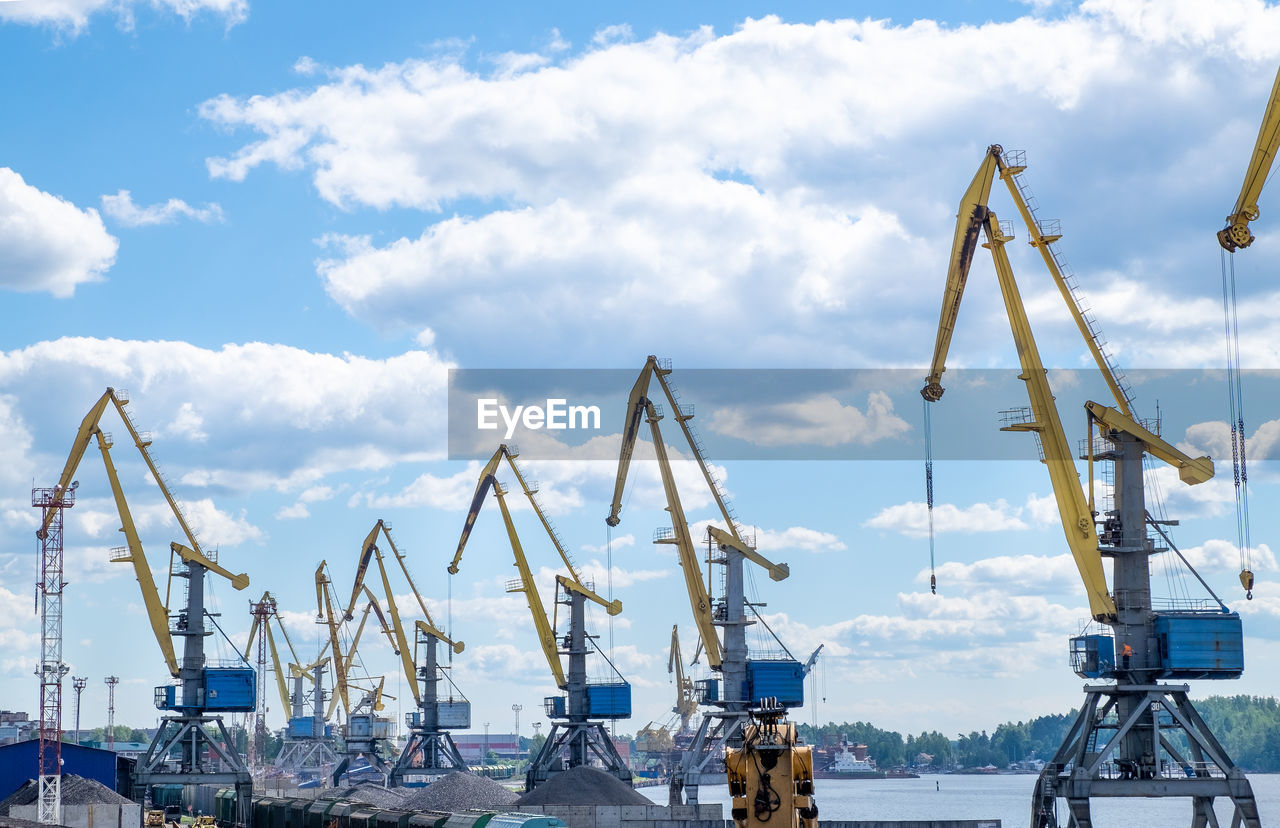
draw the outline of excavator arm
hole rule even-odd
[[[1226,219],[1226,226],[1216,234],[1220,244],[1227,251],[1248,247],[1254,240],[1249,224],[1260,216],[1258,201],[1280,146],[1280,72],[1278,72],[1263,117],[1252,155],[1246,171],[1240,192],[1231,214]]]

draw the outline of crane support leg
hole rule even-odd
[[[1184,797],[1192,800],[1192,828],[1219,825],[1212,806],[1216,797],[1225,797],[1233,801],[1233,825],[1248,828],[1261,828],[1257,806],[1248,778],[1234,765],[1187,697],[1187,685],[1125,684],[1086,687],[1086,702],[1068,734],[1067,739],[1041,773],[1033,795],[1031,828],[1058,828],[1056,808],[1058,798],[1067,799],[1070,827],[1087,828],[1092,825],[1089,802],[1096,797]],[[1180,731],[1190,751],[1186,757],[1173,745],[1183,740],[1169,738],[1169,733]],[[1135,739],[1144,745],[1142,753],[1135,757],[1127,752]]]

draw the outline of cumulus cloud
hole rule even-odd
[[[1020,517],[1021,509],[1011,506],[1005,499],[999,499],[992,503],[976,503],[966,507],[960,507],[953,504],[937,504],[934,509],[933,522],[935,532],[983,533],[1027,529],[1027,525]],[[909,537],[927,537],[929,530],[928,504],[914,501],[887,507],[862,524],[867,527],[898,532]]]
[[[762,552],[768,552],[794,550],[818,552],[835,551],[844,551],[848,547],[835,534],[799,526],[795,526],[782,530],[757,529],[755,540],[757,549]]]
[[[1204,301],[1188,247],[1195,234],[1173,205],[1211,201],[1229,176],[1224,158],[1244,157],[1274,62],[1280,12],[1259,2],[1239,0],[1231,15],[1215,18],[1181,1],[1168,16],[1149,3],[1088,2],[1057,15],[953,27],[922,19],[907,26],[866,19],[789,24],[770,16],[719,34],[708,28],[639,40],[623,28],[606,30],[577,53],[559,43],[529,55],[502,55],[486,75],[464,65],[465,45],[451,44],[429,57],[376,66],[300,67],[315,83],[271,94],[213,98],[200,108],[204,118],[250,136],[207,164],[212,175],[240,181],[263,165],[308,172],[321,198],[346,208],[408,206],[447,216],[418,233],[387,241],[336,232],[317,268],[329,293],[349,312],[376,325],[432,330],[455,341],[476,317],[528,331],[527,346],[543,355],[583,352],[601,358],[635,352],[656,336],[729,364],[865,364],[872,359],[902,362],[901,344],[928,340],[957,197],[981,154],[981,143],[939,145],[938,135],[972,135],[979,111],[984,134],[1045,148],[1057,215],[1074,215],[1071,231],[1092,240],[1080,271],[1084,287],[1106,285],[1094,306],[1120,355],[1163,365],[1216,362],[1220,348],[1213,325],[1184,329]],[[1158,212],[1138,238],[1111,241],[1093,205],[1104,188],[1118,208]],[[1246,362],[1277,357],[1278,303],[1254,302]],[[1095,158],[1137,144],[1150,147],[1120,189]],[[1008,337],[986,323],[955,343],[986,357]],[[994,295],[972,292],[966,314],[994,322],[1003,312]],[[644,338],[596,325],[595,318],[623,314],[643,321]],[[567,323],[559,312],[571,300],[594,307],[593,319]],[[493,354],[497,344],[471,341],[464,357]],[[990,110],[992,96],[1016,96],[1021,105]],[[1159,142],[1150,141],[1152,124],[1168,122]],[[859,331],[857,339],[814,332]],[[698,306],[698,325],[689,325],[686,311]],[[1033,252],[1012,251],[1019,268]],[[889,145],[902,163],[884,163]],[[708,343],[705,329],[726,332]]]
[[[868,397],[865,413],[855,406],[842,403],[834,395],[822,394],[802,401],[749,406],[722,407],[715,410],[710,422],[710,430],[763,446],[816,445],[828,447],[851,444],[864,445],[899,436],[910,430],[910,426],[895,413],[892,400],[884,392],[872,392]]]
[[[37,463],[50,476],[60,467],[80,420],[109,385],[133,397],[126,409],[142,432],[157,424],[150,449],[192,516],[208,533],[206,540],[230,545],[264,540],[265,534],[242,515],[221,513],[212,505],[225,493],[244,494],[263,490],[298,495],[298,505],[279,516],[300,518],[306,505],[335,497],[340,487],[324,480],[329,475],[354,470],[377,470],[433,456],[431,446],[443,446],[443,391],[448,365],[429,351],[412,351],[383,359],[315,353],[287,346],[253,343],[208,349],[184,343],[67,338],[0,353],[0,420],[10,436],[0,451],[0,477],[17,474],[25,482],[36,476]],[[118,440],[112,452],[139,525],[165,525],[165,508],[154,514],[153,491],[136,486],[146,478],[130,440]],[[113,503],[92,506],[85,499],[108,495],[95,448],[80,466],[82,507],[91,506],[82,524],[97,536],[118,526]],[[25,523],[29,505],[0,501],[4,515]],[[116,414],[108,409],[101,420],[104,431],[125,432]],[[56,404],[38,391],[50,382],[62,389]],[[41,422],[38,441],[29,424]]]
[[[204,223],[223,222],[222,208],[214,202],[199,208],[193,207],[181,199],[171,198],[165,202],[144,207],[136,205],[133,201],[130,191],[122,189],[114,195],[102,195],[103,212],[124,226],[133,227],[174,223],[180,218],[187,218]]]
[[[0,20],[13,23],[43,24],[77,33],[89,26],[90,18],[97,14],[114,13],[120,26],[126,29],[133,29],[135,10],[143,7],[178,15],[188,22],[204,12],[224,19],[229,27],[247,19],[249,7],[248,0],[16,0],[16,2],[0,2]]]
[[[635,536],[631,534],[627,534],[611,539],[611,546],[614,551],[628,547],[634,546],[636,542]],[[609,546],[605,544],[596,545],[586,544],[582,544],[580,547],[583,551],[592,554],[601,554],[608,551]]]
[[[21,291],[46,291],[59,298],[71,297],[80,284],[101,280],[115,260],[118,243],[106,230],[97,211],[92,208],[82,210],[67,200],[43,191],[25,182],[21,175],[9,168],[0,167],[0,248],[6,252],[0,262],[0,287]],[[0,15],[7,8],[20,4],[0,4]]]

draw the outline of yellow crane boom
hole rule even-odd
[[[1116,610],[1106,582],[1092,508],[1081,487],[1075,464],[1004,245],[1012,239],[1001,230],[997,216],[987,204],[995,174],[1004,180],[1031,237],[1030,244],[1040,252],[1116,402],[1116,409],[1090,401],[1086,406],[1091,421],[1136,436],[1147,452],[1178,469],[1182,480],[1192,485],[1213,478],[1213,463],[1209,457],[1191,458],[1134,420],[1129,398],[1065,279],[1050,248],[1061,236],[1044,232],[1023,197],[1015,178],[1024,166],[1007,164],[1002,146],[992,145],[962,198],[958,214],[933,357],[922,395],[929,403],[939,400],[944,392],[941,379],[967,277],[981,235],[994,260],[996,274],[1020,360],[1021,373],[1032,408],[1029,420],[1010,424],[1004,430],[1033,432],[1039,436],[1066,539],[1084,584],[1094,618],[1103,621],[1115,619]]]
[[[391,584],[382,549],[378,544],[379,534],[385,539],[425,619],[417,621],[413,628],[450,646],[455,653],[460,653],[466,648],[462,641],[455,642],[435,625],[424,599],[418,590],[409,572],[403,555],[396,545],[385,522],[379,518],[362,544],[352,596],[344,616],[349,620],[353,617],[354,608],[362,589],[369,594],[373,606],[377,610],[377,601],[364,582],[371,558],[376,562],[390,619],[392,646],[400,657],[404,674],[417,702],[421,702],[421,689],[418,682],[415,649],[410,643]]]
[[[771,563],[742,539],[739,528],[722,496],[688,423],[693,417],[693,412],[679,404],[666,378],[671,371],[669,364],[650,354],[629,396],[614,491],[607,523],[611,526],[619,525],[622,501],[641,421],[649,425],[672,527],[670,537],[661,537],[656,541],[676,546],[696,629],[711,668],[719,671],[723,660],[721,643],[715,628],[711,598],[692,539],[659,423],[663,418],[649,395],[650,384],[656,379],[704,479],[727,529],[709,527],[712,539],[742,552],[750,560],[766,569],[773,580],[783,580],[790,574],[787,565]]]
[[[1260,216],[1258,201],[1280,146],[1280,71],[1278,71],[1266,106],[1253,152],[1247,167],[1240,192],[1231,213],[1226,219],[1226,226],[1216,234],[1222,248],[1230,251],[1247,247],[1255,240],[1249,225]]]
[[[54,501],[60,500],[64,493],[77,485],[73,479],[91,440],[97,441],[121,524],[120,531],[125,535],[126,548],[112,553],[111,562],[132,564],[148,616],[148,620],[171,675],[177,677],[180,670],[169,629],[168,588],[162,601],[149,565],[111,455],[112,439],[100,428],[100,420],[109,404],[115,408],[190,545],[170,544],[172,552],[230,580],[235,589],[242,590],[249,585],[247,574],[232,574],[203,552],[176,499],[165,483],[148,450],[151,440],[139,433],[125,409],[128,396],[109,387],[82,420],[59,479]],[[37,533],[41,537],[48,529],[47,522],[42,524]],[[46,522],[54,510],[46,511]]]
[[[514,461],[515,453],[505,444],[501,444],[482,469],[460,538],[456,553],[448,568],[451,574],[457,574],[472,529],[489,491],[492,490],[498,502],[520,579],[507,586],[507,592],[519,592],[525,595],[541,648],[558,687],[565,688],[567,683],[557,644],[555,629],[546,611],[505,500],[506,492],[496,478],[497,468],[504,459],[523,489],[570,575],[558,575],[556,581],[562,588],[580,594],[603,607],[609,615],[615,616],[623,610],[620,600],[606,600],[583,584],[576,569],[536,498],[535,493]]]

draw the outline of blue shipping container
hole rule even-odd
[[[587,689],[587,700],[588,714],[593,718],[629,718],[631,714],[631,685],[626,682],[617,682],[613,683],[589,685]]]
[[[1159,677],[1170,679],[1220,679],[1237,678],[1242,674],[1244,664],[1241,620],[1237,613],[1159,613],[1155,625],[1162,670]]]
[[[1108,635],[1093,634],[1080,636],[1070,639],[1070,658],[1073,671],[1082,678],[1112,678],[1115,674],[1115,655],[1114,638]]]
[[[464,700],[438,701],[437,708],[438,726],[443,729],[465,729],[471,727],[471,705],[469,701]]]
[[[776,697],[779,703],[788,707],[798,707],[803,705],[804,696],[803,692],[804,674],[799,661],[788,660],[748,661],[747,668],[748,700],[752,705],[764,698]]]
[[[307,739],[318,738],[318,734],[316,734],[315,719],[311,716],[304,717],[295,717],[290,719],[288,725],[288,734],[290,739]]]
[[[205,709],[211,711],[238,712],[249,712],[254,710],[256,705],[256,672],[250,667],[238,667],[236,668],[206,668],[204,672],[205,698]]]

